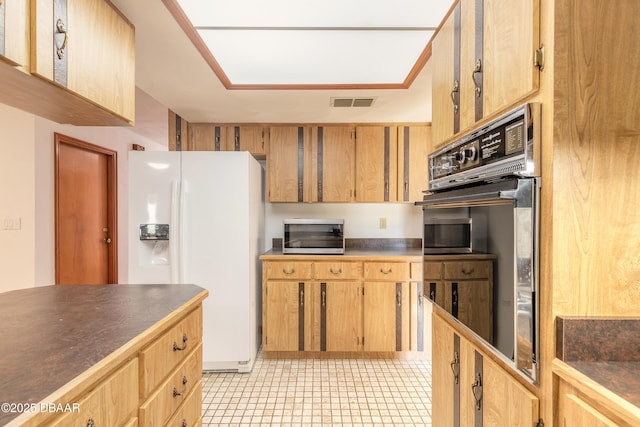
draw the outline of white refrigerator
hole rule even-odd
[[[130,151],[128,161],[128,203],[129,269],[128,280],[130,284],[193,283],[210,291],[203,304],[203,370],[250,372],[252,368],[261,342],[261,270],[259,255],[264,249],[264,175],[262,166],[248,152],[178,152]]]

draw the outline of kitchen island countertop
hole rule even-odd
[[[0,341],[2,345],[2,355],[0,359],[0,401],[15,405],[16,411],[0,411],[0,426],[13,421],[25,420],[38,414],[20,413],[18,405],[41,403],[54,404],[60,396],[58,391],[69,383],[90,382],[91,372],[109,368],[109,360],[114,353],[131,353],[163,331],[177,309],[190,309],[200,304],[207,295],[207,291],[195,285],[55,285],[10,291],[0,294]]]

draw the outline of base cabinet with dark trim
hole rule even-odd
[[[294,256],[296,260],[288,261],[282,260],[293,257],[288,255],[263,261],[263,347],[265,358],[284,356],[313,357],[321,353],[346,354],[377,353],[391,357],[398,352],[418,352],[424,350],[424,338],[417,334],[424,334],[424,317],[420,315],[423,308],[422,297],[416,291],[421,280],[421,263],[412,258],[397,257],[393,259],[366,261],[356,258],[324,257],[320,260],[311,256]]]
[[[439,315],[436,308],[432,321],[433,333],[432,378],[432,425],[453,426],[490,426],[503,425],[529,427],[535,426],[539,418],[539,400],[535,395],[491,359],[487,354],[459,332],[449,322]]]

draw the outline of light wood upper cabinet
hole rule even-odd
[[[414,125],[410,126],[398,126],[398,179],[397,177],[398,186],[397,193],[399,202],[414,202],[422,199],[424,197],[422,192],[428,188],[428,155],[432,151],[431,140],[431,126],[423,125]]]
[[[509,0],[484,0],[483,11],[484,15],[483,90],[484,116],[488,116],[511,105],[515,102],[538,89],[540,72],[534,61],[534,54],[540,46],[539,29],[539,20],[540,0],[530,0],[514,2]]]
[[[67,0],[66,7],[57,12],[52,2],[34,2],[32,21],[32,72],[63,87],[80,96],[132,122],[135,116],[135,34],[133,26],[110,2],[103,0]]]
[[[460,0],[445,22],[432,43],[433,79],[433,139],[435,149],[457,134],[472,129],[478,121],[507,109],[538,89],[540,71],[534,58],[539,46],[539,0],[528,0],[520,2],[512,2],[508,0],[486,0],[479,2],[472,0]]]
[[[188,123],[188,140],[187,149],[191,151],[225,151],[226,147],[227,131],[227,127],[208,123]]]
[[[321,202],[354,202],[355,184],[355,126],[330,126],[320,126],[312,128],[309,167],[311,171],[311,179],[310,186],[311,200]]]
[[[305,193],[305,183],[309,181],[305,171],[305,147],[308,143],[310,130],[306,127],[300,126],[273,126],[270,130],[270,147],[267,159],[267,185],[268,201],[273,202],[300,202],[307,201],[309,197],[308,189]]]
[[[24,67],[26,72],[29,72],[30,54],[30,26],[29,13],[30,3],[28,0],[5,0],[0,2],[0,16],[4,16],[4,20],[0,20],[0,58],[5,60],[14,65]]]
[[[459,114],[459,80],[455,83],[454,74],[454,54],[455,10],[442,25],[432,43],[432,55],[430,60],[433,64],[432,87],[432,128],[434,145],[438,145],[454,135],[454,115]]]
[[[226,151],[249,151],[252,155],[263,157],[267,155],[269,147],[269,129],[260,125],[229,125],[226,129]]]
[[[397,201],[397,129],[393,126],[358,126],[356,130],[356,202],[376,202]]]

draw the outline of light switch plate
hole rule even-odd
[[[15,217],[11,218],[5,217],[3,220],[2,226],[4,230],[20,230],[21,228],[21,218],[19,217]]]

